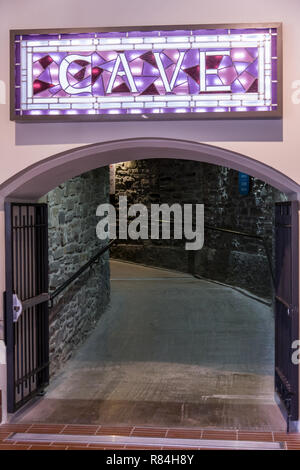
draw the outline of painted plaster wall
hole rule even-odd
[[[300,42],[298,27],[300,16],[300,4],[298,0],[288,0],[284,2],[277,0],[254,1],[250,3],[233,0],[210,2],[194,0],[183,2],[176,0],[154,1],[150,2],[133,0],[128,3],[116,0],[113,5],[95,0],[88,0],[84,2],[66,0],[62,3],[57,0],[51,1],[51,8],[46,9],[44,3],[36,0],[0,0],[1,13],[0,52],[1,67],[0,78],[6,84],[6,104],[0,106],[0,120],[2,139],[2,151],[4,156],[9,156],[1,171],[0,181],[4,181],[21,169],[38,160],[76,145],[118,138],[141,136],[151,136],[176,137],[205,142],[218,142],[219,146],[235,150],[273,166],[300,182],[300,169],[298,163],[298,124],[300,117],[300,105],[292,104],[292,82],[300,78],[300,63],[297,59]],[[284,111],[283,130],[279,121],[262,123],[258,121],[206,122],[148,123],[150,122],[113,124],[109,123],[49,125],[21,124],[17,125],[9,121],[8,114],[9,63],[8,32],[9,28],[36,28],[93,26],[181,24],[234,22],[268,22],[282,20],[284,36]]]

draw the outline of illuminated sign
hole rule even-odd
[[[38,119],[76,120],[139,119],[143,118],[158,119],[225,117],[281,117],[281,28],[279,24],[257,26],[236,26],[170,27],[127,29],[117,31],[110,29],[87,31],[12,31],[11,40],[13,64],[12,82],[12,119],[19,120]]]

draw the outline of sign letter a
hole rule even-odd
[[[121,76],[126,75],[132,94],[138,92],[129,66],[126,57],[124,53],[120,53],[117,57],[114,66],[106,92],[111,94],[114,84],[117,75]],[[119,71],[119,69],[121,62],[123,67],[124,71]]]

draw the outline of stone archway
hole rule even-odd
[[[246,156],[211,145],[176,139],[146,138],[116,140],[79,147],[54,155],[31,166],[12,177],[0,186],[0,211],[4,201],[35,201],[52,189],[68,179],[93,169],[122,161],[158,158],[183,159],[209,163],[227,167],[244,172],[252,176],[263,180],[286,194],[290,200],[298,200],[300,195],[300,185],[282,173],[267,165]]]
[[[300,185],[282,173],[271,167],[246,156],[215,146],[185,140],[154,138],[136,138],[130,139],[116,140],[102,143],[79,147],[54,155],[35,164],[16,174],[0,186],[0,201],[2,205],[5,199],[25,201],[34,201],[61,183],[84,172],[113,163],[124,161],[154,158],[178,158],[210,163],[231,168],[248,174],[252,176],[263,180],[288,195],[289,199],[299,199],[300,193]]]

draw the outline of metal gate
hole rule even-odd
[[[5,207],[6,237],[6,281],[5,304],[5,335],[7,350],[7,398],[8,412],[13,413],[35,395],[42,390],[49,380],[49,339],[48,304],[48,227],[47,204],[6,203]]]
[[[280,398],[286,409],[289,424],[289,420],[298,420],[299,366],[292,362],[293,346],[293,342],[299,338],[299,290],[298,285],[299,281],[298,264],[299,240],[298,217],[298,201],[277,203],[275,209],[276,250],[275,299],[275,388]]]

